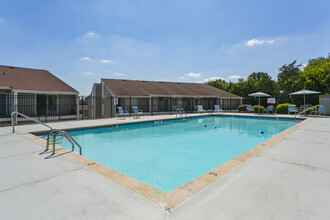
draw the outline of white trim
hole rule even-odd
[[[12,90],[12,87],[8,86],[0,86],[0,89],[11,90]]]
[[[221,99],[244,99],[241,97],[221,97]]]
[[[31,90],[21,90],[13,89],[14,92],[19,93],[25,93],[40,94],[51,94],[49,95],[58,94],[73,95],[77,95],[80,93],[78,92],[72,92],[56,91],[47,91]]]
[[[105,95],[104,89],[104,85],[105,87],[104,82],[101,82],[101,97],[104,98],[104,93]]]

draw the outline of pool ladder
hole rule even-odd
[[[64,137],[71,143],[72,147],[72,151],[74,151],[74,147],[75,145],[79,148],[79,152],[81,156],[82,154],[82,148],[66,131],[58,129],[54,129],[50,126],[33,118],[32,118],[21,113],[16,111],[15,111],[11,113],[12,132],[15,133],[15,130],[14,125],[17,124],[17,118],[14,119],[14,116],[17,115],[21,116],[25,118],[33,121],[40,124],[45,126],[49,128],[50,130],[50,131],[47,136],[47,140],[46,151],[48,151],[51,137],[52,134],[53,136],[53,140],[52,145],[53,143],[52,151],[52,155],[56,154],[55,153],[56,137],[60,134]]]
[[[49,149],[49,144],[52,144],[53,145],[52,150],[52,155],[56,154],[55,153],[56,137],[60,134],[68,140],[72,146],[72,151],[74,151],[74,146],[76,145],[79,149],[79,154],[82,155],[82,147],[74,140],[72,136],[67,133],[66,131],[58,129],[53,129],[48,133],[47,138],[46,151],[50,150]],[[52,143],[50,143],[51,135],[53,139]]]
[[[178,108],[176,111],[176,116],[177,118],[179,114],[179,117],[184,118],[184,117],[187,118],[187,115],[184,109],[182,108]]]

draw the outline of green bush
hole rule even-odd
[[[289,105],[293,105],[295,104],[285,103],[283,104],[281,104],[277,105],[276,110],[275,109],[276,114],[288,114],[288,107]]]
[[[247,104],[241,104],[243,105],[239,105],[238,108],[238,112],[246,112],[246,108]]]
[[[251,107],[254,108],[256,113],[258,112],[259,106],[259,105],[255,105]],[[261,114],[265,108],[264,107],[260,105],[260,112]]]

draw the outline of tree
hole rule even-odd
[[[218,79],[214,81],[209,81],[207,84],[212,86],[223,90],[228,91],[228,84],[225,80],[221,79]]]
[[[320,57],[319,57],[315,59],[311,59],[309,60],[307,65],[304,69],[302,73],[306,89],[319,91],[323,94],[330,94],[330,54],[328,58]]]
[[[301,64],[297,65],[296,66],[296,61],[295,59],[292,63],[288,64],[284,64],[283,66],[279,68],[278,81],[277,81],[280,92],[281,96],[280,94],[279,101],[282,102],[288,102],[289,100],[289,94],[296,91],[303,89],[303,82],[302,71],[300,70]]]
[[[298,105],[302,104],[302,98],[298,96],[293,96],[290,98],[289,94],[299,90],[306,89],[319,91],[323,94],[330,94],[330,53],[327,58],[321,57],[309,60],[307,66],[302,70],[300,69],[302,65],[297,63],[295,59],[291,64],[285,64],[280,67],[277,81],[273,80],[266,72],[254,72],[250,74],[246,80],[240,78],[237,83],[230,82],[228,83],[224,80],[219,79],[214,81],[208,82],[209,85],[213,86],[238,95],[242,97],[248,97],[248,94],[259,91],[267,93],[276,98],[278,103],[292,102]],[[312,104],[318,104],[318,96],[308,96],[308,102]],[[246,101],[252,103],[256,100],[247,98]]]
[[[275,81],[273,80],[272,80],[271,76],[268,75],[268,73],[262,72],[253,72],[249,77],[253,78],[256,82],[256,90],[259,91],[267,93],[273,96],[276,94],[277,89],[277,85]]]

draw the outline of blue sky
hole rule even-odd
[[[44,69],[48,70],[78,90],[83,95],[89,95],[93,82],[99,82],[101,78],[115,78],[195,82],[205,82],[209,79],[222,78],[226,80],[236,81],[238,76],[246,77],[253,72],[263,71],[275,78],[281,65],[290,63],[296,59],[300,63],[307,63],[308,59],[327,55],[330,51],[330,1],[324,0],[279,0],[275,1],[249,0],[213,0],[186,0],[142,0],[138,1],[112,0],[65,0],[30,1],[0,0],[0,64]]]

